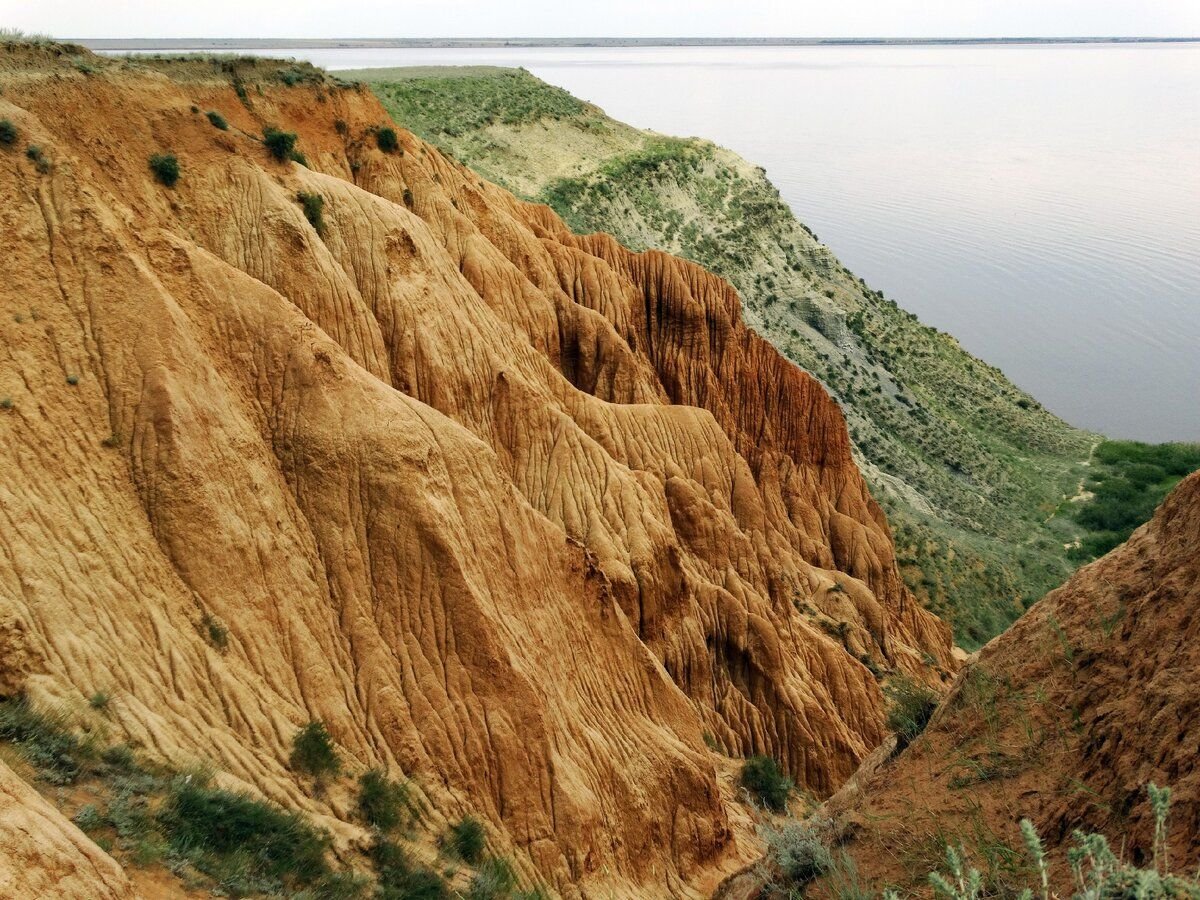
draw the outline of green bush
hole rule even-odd
[[[38,771],[39,777],[52,784],[65,785],[73,782],[81,775],[84,750],[77,738],[68,729],[64,717],[40,712],[24,696],[0,702],[0,740],[12,742]]]
[[[223,131],[228,130],[228,123],[219,112],[210,110],[206,114],[207,117],[212,126]]]
[[[826,873],[833,865],[832,854],[810,826],[802,822],[792,821],[777,829],[764,827],[763,834],[767,847],[767,858],[792,886],[803,885]]]
[[[371,769],[359,778],[359,789],[358,810],[364,821],[368,824],[384,832],[389,831],[405,823],[411,815],[411,809],[408,786],[402,783],[391,781],[382,769]]]
[[[89,698],[89,704],[92,709],[99,711],[106,709],[110,702],[110,697],[105,691],[95,691]]]
[[[231,792],[210,786],[204,777],[193,775],[176,778],[157,818],[173,849],[191,859],[198,869],[223,882],[236,875],[242,880],[269,879],[301,886],[310,884],[330,873],[325,854],[329,839],[299,816],[246,794]]]
[[[29,145],[26,149],[26,157],[34,163],[35,168],[39,173],[44,174],[48,173],[52,169],[52,164],[38,145]]]
[[[325,228],[323,218],[324,200],[322,196],[314,193],[301,192],[297,194],[297,199],[301,204],[306,218],[319,235],[323,235]]]
[[[486,834],[483,824],[477,819],[471,816],[466,816],[457,823],[451,826],[445,841],[446,845],[450,851],[469,864],[475,864],[481,859],[486,841]]]
[[[788,798],[794,786],[793,782],[783,773],[777,761],[769,756],[757,755],[747,759],[743,765],[740,777],[740,783],[751,795],[772,811],[781,812],[786,811]]]
[[[284,161],[292,157],[297,140],[297,133],[284,131],[272,126],[264,128],[263,137],[263,142],[274,158],[279,161]]]
[[[215,617],[206,612],[202,616],[200,624],[201,631],[205,638],[214,648],[223,653],[227,650],[229,641],[228,629]]]
[[[489,858],[483,862],[469,884],[467,896],[469,900],[502,900],[510,897],[517,886],[516,874],[508,861],[501,858]]]
[[[150,157],[149,166],[160,183],[168,187],[173,187],[177,182],[180,176],[180,168],[177,158],[172,154],[156,154]]]
[[[386,153],[394,153],[399,147],[397,132],[392,127],[381,127],[376,130],[376,138],[377,144],[380,150]]]
[[[449,896],[444,880],[434,871],[426,867],[413,865],[402,848],[393,841],[380,839],[375,842],[370,851],[370,856],[378,878],[379,900],[442,900]]]
[[[292,769],[319,779],[324,776],[338,774],[341,764],[326,726],[320,721],[312,721],[303,726],[294,736],[289,762]]]
[[[18,131],[11,121],[7,119],[0,119],[0,144],[9,145],[13,145],[18,140]]]
[[[887,718],[887,727],[897,735],[899,749],[906,747],[922,733],[930,720],[938,704],[938,696],[931,688],[905,675],[894,676],[884,690],[890,703]]]

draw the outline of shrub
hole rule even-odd
[[[462,860],[470,864],[476,864],[482,856],[486,840],[486,834],[483,824],[477,819],[471,816],[466,816],[450,828],[446,840],[447,847]]]
[[[180,175],[180,168],[177,158],[172,154],[157,154],[150,157],[149,166],[158,181],[165,186],[172,187],[177,183]]]
[[[330,873],[325,857],[328,838],[297,815],[245,794],[231,792],[210,786],[204,777],[194,775],[176,778],[157,818],[175,851],[188,855],[198,869],[224,882],[236,873],[239,878],[269,878],[301,885],[309,884]]]
[[[26,157],[33,162],[37,171],[42,174],[48,173],[51,168],[51,163],[42,150],[39,145],[29,145],[26,149]]]
[[[18,131],[11,121],[3,118],[0,122],[0,144],[9,145],[13,145],[18,140]]]
[[[12,741],[36,769],[43,780],[56,785],[70,784],[78,778],[82,769],[80,758],[84,752],[78,740],[67,728],[63,717],[43,713],[34,708],[23,696],[0,703],[0,740]]]
[[[73,374],[66,376],[67,385],[73,386],[77,386],[79,382],[79,376]]]
[[[208,613],[203,613],[200,624],[202,633],[211,646],[223,653],[228,649],[228,629],[217,619]]]
[[[509,897],[517,885],[516,875],[510,863],[503,858],[491,858],[483,862],[470,882],[467,895],[470,900],[496,900]]]
[[[413,866],[402,848],[394,842],[380,839],[376,841],[369,852],[378,877],[380,900],[442,900],[448,896],[444,880],[434,871],[425,867]]]
[[[906,747],[922,733],[930,720],[937,706],[938,696],[927,686],[905,675],[896,675],[884,689],[890,703],[887,718],[887,727],[897,734],[898,750]]]
[[[764,755],[756,755],[747,759],[743,765],[740,777],[740,783],[751,795],[775,812],[785,812],[789,795],[794,786],[792,781],[784,775],[775,759]]]
[[[228,130],[228,123],[219,112],[210,110],[206,114],[207,117],[212,126],[223,131]]]
[[[372,769],[361,776],[359,780],[358,810],[365,822],[381,831],[388,831],[403,824],[411,812],[408,786],[402,783],[391,781],[382,769]]]
[[[279,161],[288,160],[294,152],[297,139],[296,133],[283,131],[277,128],[269,126],[263,132],[263,142],[274,158]]]
[[[792,821],[779,829],[765,828],[763,834],[767,847],[767,855],[770,861],[792,885],[802,885],[824,874],[832,867],[833,861],[829,850],[808,824]]]
[[[89,698],[89,704],[92,709],[97,710],[103,710],[108,707],[110,700],[109,695],[103,691],[95,691]]]
[[[340,769],[340,761],[324,722],[311,720],[294,735],[292,751],[289,758],[289,763],[294,770],[307,774],[319,779],[326,774],[336,774]]]
[[[412,192],[407,186],[404,190],[402,195],[405,206],[411,209],[414,203],[414,197]]]
[[[296,199],[301,203],[305,217],[314,228],[320,236],[324,234],[323,210],[324,206],[324,200],[322,196],[314,193],[299,192]]]
[[[399,145],[398,137],[396,132],[392,127],[381,127],[376,130],[376,138],[377,144],[380,150],[386,153],[393,153],[398,149]]]

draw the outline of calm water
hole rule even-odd
[[[1077,425],[1123,437],[1200,440],[1200,44],[1127,46],[420,50],[322,50],[287,52],[331,69],[399,65],[460,64],[520,65],[630,123],[668,133],[708,137],[763,165],[798,215],[858,274],[931,324],[955,334],[967,349],[999,367],[1056,412]]]

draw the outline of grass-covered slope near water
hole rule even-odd
[[[731,281],[743,295],[746,320],[800,366],[817,375],[841,402],[865,472],[889,515],[906,581],[927,606],[953,622],[959,642],[974,648],[1004,628],[1028,603],[1062,581],[1075,564],[1067,552],[1084,534],[1072,515],[1062,513],[1065,499],[1077,495],[1096,437],[1065,424],[995,369],[964,351],[953,337],[925,325],[849,271],[789,209],[762,169],[705,140],[672,138],[632,128],[521,69],[369,69],[341,75],[367,81],[396,120],[489,178],[532,200],[548,203],[576,230],[609,232],[634,249],[654,247],[695,260]]]

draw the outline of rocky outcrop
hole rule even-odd
[[[207,758],[234,780],[345,831],[352,811],[334,795],[314,800],[286,768],[289,739],[303,721],[323,719],[353,768],[384,763],[412,778],[440,816],[473,812],[491,822],[494,845],[564,895],[692,895],[754,852],[743,817],[730,815],[729,754],[772,753],[807,790],[829,794],[883,736],[878,673],[898,668],[935,682],[954,668],[947,628],[913,602],[898,579],[888,527],[853,463],[842,415],[820,386],[744,327],[735,291],[699,267],[658,253],[632,254],[606,237],[576,238],[545,208],[522,203],[406,133],[395,153],[379,150],[374,131],[389,122],[373,97],[315,73],[250,62],[92,62],[82,71],[54,46],[0,55],[0,114],[20,132],[20,145],[1,149],[1,345],[0,623],[22,642],[20,678],[32,698],[72,706],[99,688],[111,692],[116,728],[150,753],[177,765]],[[308,166],[275,159],[259,139],[268,124],[295,132]],[[183,172],[173,189],[157,183],[146,161],[170,151]],[[320,195],[323,215],[306,220],[298,195]],[[213,623],[228,630],[227,647],[211,641]],[[229,121],[222,131],[202,114],[211,108]],[[19,151],[37,145],[42,164]]]
[[[1019,819],[1034,821],[1050,851],[1052,878],[1065,895],[1071,888],[1071,870],[1065,855],[1075,828],[1107,834],[1114,851],[1135,865],[1151,864],[1155,822],[1146,787],[1150,783],[1173,788],[1166,857],[1159,862],[1178,873],[1193,874],[1200,863],[1200,774],[1196,753],[1200,738],[1200,473],[1186,479],[1126,544],[1086,568],[1039,603],[1009,631],[986,646],[964,672],[924,735],[893,762],[871,766],[821,812],[835,821],[835,831],[868,885],[926,886],[926,872],[941,867],[944,841],[963,842],[970,864],[983,871],[993,892],[1007,896],[1023,871]]]

